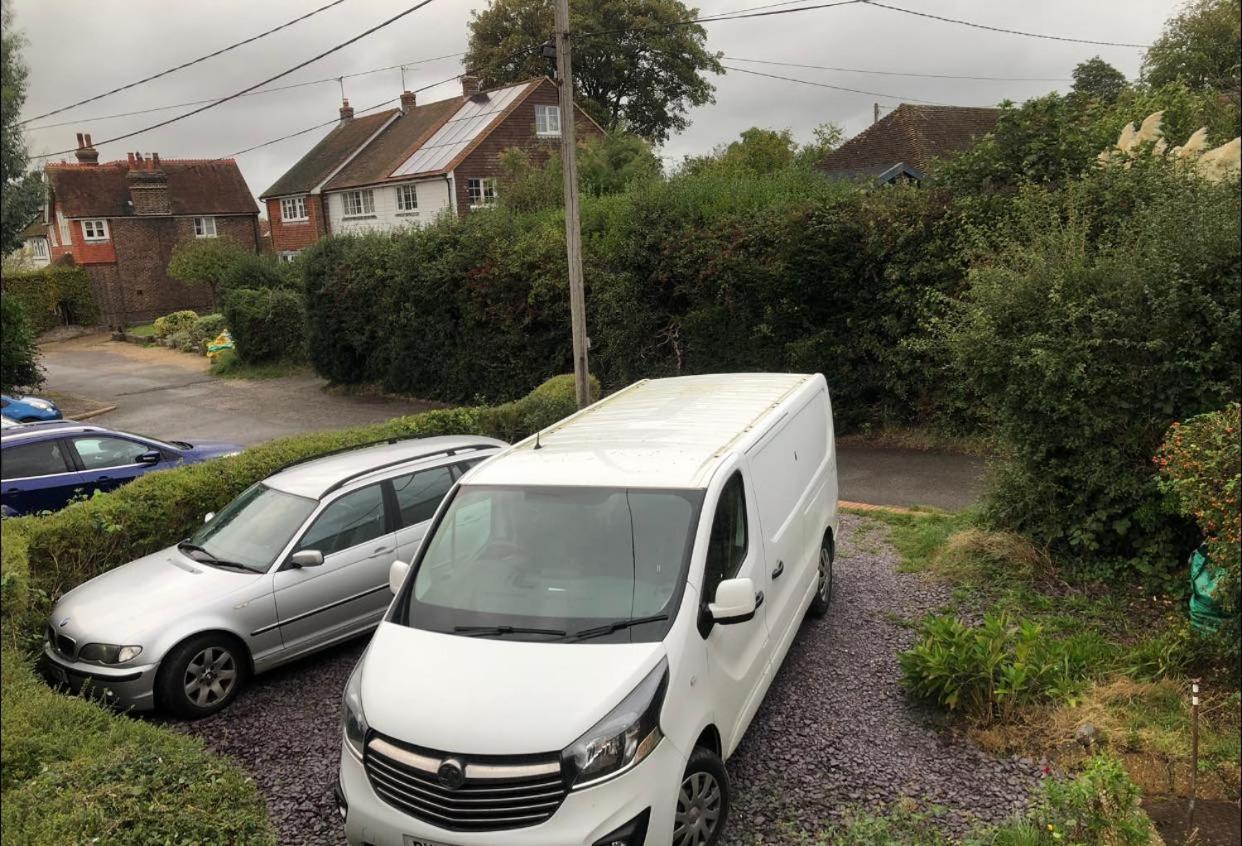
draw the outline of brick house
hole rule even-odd
[[[1000,109],[902,104],[891,112],[829,154],[816,165],[817,169],[834,178],[859,180],[884,184],[900,181],[922,181],[932,161],[948,154],[968,149],[977,139],[993,130],[1000,114]]]
[[[403,92],[400,107],[357,119],[346,100],[340,111],[340,123],[262,195],[271,225],[273,250],[287,258],[326,234],[392,230],[429,224],[442,214],[463,215],[496,202],[500,152],[514,148],[526,149],[535,161],[544,161],[560,143],[559,87],[549,78],[540,78],[481,92],[476,77],[464,76],[461,96],[419,105],[413,92]],[[602,136],[604,130],[580,109],[575,108],[578,137]]]
[[[252,252],[259,249],[258,209],[235,160],[161,160],[158,154],[130,153],[127,160],[101,163],[88,135],[79,135],[75,163],[49,163],[46,167],[48,235],[52,262],[72,262],[87,269],[103,320],[110,326],[121,327],[183,309],[210,309],[210,291],[168,278],[167,268],[175,245],[196,238],[229,238]]]
[[[37,269],[47,266],[50,262],[50,250],[47,234],[47,225],[41,209],[37,216],[21,231],[20,236],[22,243],[20,247],[8,256],[7,261],[12,263],[16,267],[23,269]]]

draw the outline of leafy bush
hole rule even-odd
[[[208,314],[200,317],[195,321],[190,330],[193,337],[196,341],[203,345],[215,339],[226,327],[226,322],[223,314]]]
[[[1140,805],[1140,792],[1118,759],[1100,755],[1089,760],[1079,775],[1071,780],[1045,779],[1037,808],[1029,814],[1026,830],[1039,833],[1037,840],[996,838],[992,841],[999,846],[1023,844],[1057,844],[1061,846],[1093,846],[1098,843],[1116,846],[1148,846],[1153,840],[1154,829]]]
[[[155,337],[160,340],[164,340],[179,332],[189,332],[199,317],[194,310],[181,310],[155,319],[153,325]]]
[[[38,363],[39,354],[35,338],[20,302],[7,293],[0,294],[0,390],[7,392],[19,387],[37,388],[43,381],[42,371]]]
[[[302,298],[296,292],[283,288],[241,288],[228,291],[224,297],[223,312],[225,322],[229,328],[239,358],[248,363],[258,363],[282,360],[302,360],[305,356],[305,316]]]
[[[21,304],[34,334],[39,334],[61,324],[94,325],[99,319],[100,313],[87,272],[83,267],[52,265],[36,271],[5,273],[2,284],[4,295]]]
[[[1024,621],[1015,623],[1005,614],[987,614],[981,626],[972,627],[951,616],[929,616],[919,628],[920,642],[899,656],[905,685],[912,695],[986,723],[995,719],[1010,720],[1017,707],[1068,695],[1085,672],[1083,657],[1073,655],[1062,642],[1049,639],[1039,625]]]
[[[173,250],[167,270],[169,277],[189,284],[204,286],[210,290],[213,304],[218,304],[225,280],[239,262],[244,262],[251,253],[229,238],[196,238],[179,243]]]
[[[221,271],[219,281],[219,291],[222,296],[233,290],[242,289],[258,289],[288,287],[295,287],[277,259],[271,255],[262,255],[246,252],[240,252]]]

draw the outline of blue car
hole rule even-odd
[[[22,423],[27,423],[41,421],[53,421],[62,419],[62,413],[54,403],[48,400],[30,396],[15,397],[8,395],[0,395],[0,414],[12,420]]]
[[[0,437],[0,506],[5,517],[59,509],[76,496],[114,489],[147,472],[240,453],[242,446],[228,443],[165,441],[70,421],[18,425],[4,429]]]

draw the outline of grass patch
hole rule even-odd
[[[882,510],[868,510],[865,515],[891,526],[890,540],[901,556],[902,561],[900,569],[904,572],[922,572],[930,570],[940,550],[954,533],[969,526],[973,518],[971,512],[948,512],[936,510],[916,510],[905,512]]]
[[[125,328],[125,333],[133,337],[154,339],[156,332],[153,322]]]
[[[219,353],[211,364],[210,373],[221,378],[244,379],[271,379],[310,373],[310,368],[306,363],[282,361],[257,364],[246,363],[239,358],[234,350],[224,350]]]

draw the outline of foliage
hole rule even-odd
[[[199,318],[198,314],[192,310],[180,310],[158,318],[153,323],[154,334],[157,339],[163,340],[175,333],[188,330],[194,325]]]
[[[238,357],[246,363],[257,363],[285,360],[299,361],[305,359],[305,313],[302,298],[295,292],[286,288],[240,288],[227,291],[223,299],[223,316],[232,336]]]
[[[20,53],[26,44],[23,35],[15,29],[13,12],[9,0],[3,0],[0,15],[2,22],[0,26],[0,256],[6,256],[21,245],[20,232],[36,217],[42,198],[42,178],[38,171],[27,171],[29,159],[19,113],[25,101],[28,71]]]
[[[1114,102],[1126,88],[1128,83],[1123,73],[1097,56],[1078,65],[1073,69],[1073,93],[1083,98],[1096,99],[1106,103]]]
[[[206,286],[211,292],[213,304],[217,304],[226,281],[234,273],[233,269],[238,263],[246,261],[247,251],[229,238],[196,238],[179,243],[173,250],[167,270],[169,276],[185,283]]]
[[[1153,829],[1150,821],[1140,806],[1140,791],[1127,774],[1121,762],[1115,758],[1101,755],[1090,759],[1079,775],[1073,780],[1048,779],[1043,782],[1042,796],[1030,819],[1041,838],[1033,843],[1066,846],[1093,846],[1097,844],[1112,844],[1116,846],[1148,846],[1152,841]],[[1033,842],[1019,839],[1018,843]]]
[[[680,169],[681,174],[692,175],[714,172],[718,174],[748,177],[772,174],[791,168],[809,170],[840,144],[843,138],[843,130],[831,123],[823,123],[812,130],[812,142],[802,145],[797,143],[788,129],[776,130],[753,127],[742,132],[739,140],[717,147],[710,155],[685,157]]]
[[[1193,538],[1157,488],[1155,469],[1149,461],[1171,421],[1218,407],[1239,395],[1239,227],[1237,186],[1213,186],[1157,161],[1127,169],[1107,168],[1058,192],[1027,188],[1018,199],[1012,221],[999,235],[995,254],[975,263],[967,296],[954,317],[947,337],[959,371],[986,405],[1002,451],[985,503],[989,523],[1027,535],[1064,563],[1086,565],[1095,573],[1142,580],[1156,588],[1183,589],[1183,579],[1170,577],[1193,547]]]
[[[190,333],[195,342],[205,348],[206,344],[215,339],[226,327],[226,321],[222,314],[214,313],[201,316],[190,326]]]
[[[292,279],[282,264],[275,256],[268,254],[261,255],[241,250],[224,267],[219,276],[219,293],[223,296],[230,291],[243,288],[254,289],[287,288],[296,287],[296,279]]]
[[[1167,22],[1161,35],[1144,56],[1143,73],[1145,81],[1154,86],[1159,86],[1172,82],[1182,82],[1196,90],[1231,92],[1236,97],[1240,86],[1239,53],[1242,42],[1242,8],[1238,0],[1190,0],[1180,13]]]
[[[51,265],[38,270],[4,274],[3,283],[4,293],[20,302],[35,335],[66,322],[89,326],[95,324],[99,317],[99,311],[87,272],[83,267]]]
[[[36,388],[43,382],[42,371],[38,363],[39,354],[34,335],[19,301],[7,292],[0,296],[0,389],[7,393],[19,387]]]
[[[580,192],[587,196],[601,196],[620,193],[636,182],[657,178],[660,173],[660,163],[647,142],[640,137],[615,131],[603,137],[591,137],[578,143],[577,160]],[[499,159],[501,169],[499,202],[513,211],[526,212],[559,207],[563,204],[563,170],[559,151],[553,152],[540,164],[523,148],[512,148],[501,153]]]
[[[723,74],[718,55],[705,49],[706,33],[701,25],[685,23],[696,15],[679,0],[584,0],[570,7],[570,28],[577,34],[573,46],[575,102],[610,132],[621,128],[659,144],[688,125],[688,109],[713,102],[714,88],[704,74]],[[462,62],[489,88],[548,75],[550,65],[539,49],[554,32],[553,7],[551,0],[494,0],[485,10],[472,12],[468,53]]]

